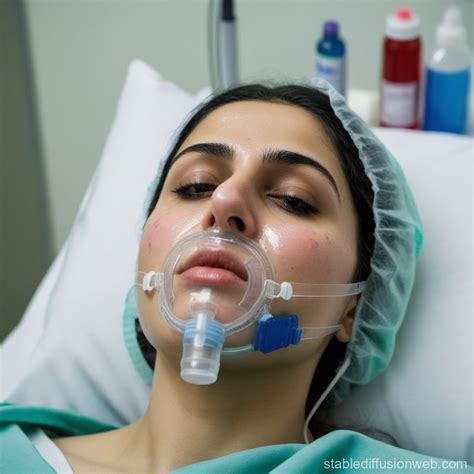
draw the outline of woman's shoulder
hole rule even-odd
[[[0,427],[4,427],[8,425],[18,425],[22,430],[26,430],[36,427],[40,427],[59,436],[72,436],[92,434],[116,429],[117,427],[108,423],[86,416],[65,410],[48,407],[38,406],[30,406],[18,405],[6,402],[0,403]]]
[[[62,453],[70,465],[74,473],[88,473],[92,472],[111,473],[120,473],[120,466],[112,465],[110,461],[113,457],[111,453],[111,447],[115,445],[116,432],[120,430],[109,431],[109,432],[78,436],[73,436],[53,438],[52,441]]]
[[[0,403],[0,442],[8,455],[0,458],[0,472],[34,472],[49,473],[54,471],[46,460],[39,453],[30,437],[32,433],[42,430],[46,434],[62,453],[75,472],[91,472],[93,465],[96,469],[98,464],[94,464],[94,458],[86,455],[91,446],[95,446],[93,454],[107,445],[107,439],[117,430],[112,426],[97,420],[66,411],[44,407],[15,405],[8,403]],[[101,466],[100,472],[107,472],[105,466]]]

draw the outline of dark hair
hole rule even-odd
[[[166,160],[161,177],[149,206],[147,218],[151,215],[159,198],[173,158],[184,141],[201,121],[213,111],[226,104],[243,101],[256,101],[294,105],[303,108],[319,120],[337,153],[338,158],[348,183],[357,214],[358,232],[357,250],[358,252],[357,267],[352,281],[362,281],[368,277],[370,270],[370,260],[374,246],[373,191],[370,181],[366,175],[356,147],[349,134],[335,114],[328,98],[323,92],[311,87],[299,85],[286,85],[271,87],[257,84],[233,88],[214,97],[196,110],[189,119],[179,134],[175,144]],[[306,403],[306,416],[322,392],[331,381],[345,354],[346,345],[333,337],[324,352],[314,374]],[[156,355],[156,351],[146,339],[137,319],[136,323],[137,339],[142,352],[149,365],[153,369]],[[309,428],[316,439],[335,427],[325,429],[321,423],[312,423]]]

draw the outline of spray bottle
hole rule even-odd
[[[420,19],[407,7],[401,7],[396,10],[395,14],[387,18],[383,52],[383,70],[381,88],[380,126],[414,129],[418,128],[418,109],[420,85],[421,59],[421,40],[419,35]]]
[[[450,7],[445,10],[442,23],[436,28],[436,44],[435,49],[427,65],[426,72],[426,93],[424,123],[423,129],[427,130],[448,132],[462,134],[466,133],[471,60],[471,54],[466,41],[466,33],[462,23],[461,12],[457,7]]]

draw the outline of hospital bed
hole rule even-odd
[[[159,159],[165,156],[177,127],[191,109],[211,92],[205,89],[194,95],[180,89],[142,61],[136,60],[131,63],[101,160],[84,197],[69,236],[34,295],[20,323],[0,347],[2,379],[0,398],[14,403],[50,406],[78,412],[111,423],[121,425],[132,422],[144,413],[150,391],[150,370],[133,349],[134,341],[124,341],[124,300],[133,282],[140,234],[144,219],[144,201],[147,187],[156,173]],[[375,132],[401,163],[415,196],[424,226],[425,244],[421,252],[413,295],[397,341],[397,346],[391,367],[371,384],[355,393],[331,414],[331,420],[346,427],[379,429],[392,435],[401,447],[436,457],[474,462],[473,362],[472,263],[472,226],[473,138],[444,134],[374,128]]]

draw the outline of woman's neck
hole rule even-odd
[[[120,450],[124,460],[133,460],[135,469],[157,472],[168,472],[179,467],[222,456],[234,452],[261,446],[288,443],[304,443],[303,432],[305,402],[317,361],[309,360],[303,363],[249,371],[247,361],[245,370],[224,364],[220,372],[218,381],[212,385],[202,386],[188,384],[181,379],[176,366],[176,360],[170,361],[158,353],[151,399],[144,416],[124,430]],[[248,357],[266,357],[259,354]]]

